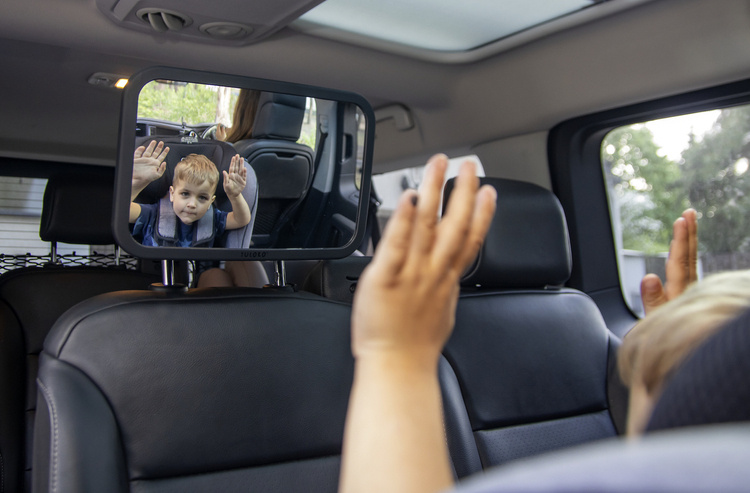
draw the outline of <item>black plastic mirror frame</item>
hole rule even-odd
[[[133,256],[146,259],[179,260],[305,260],[342,258],[352,254],[363,240],[370,194],[372,157],[374,143],[375,117],[371,106],[362,96],[349,92],[294,83],[167,67],[152,67],[134,74],[123,91],[118,146],[113,219],[113,233],[120,247]],[[355,104],[362,110],[366,124],[362,161],[362,174],[356,220],[356,228],[352,239],[342,247],[320,248],[248,248],[244,249],[191,247],[155,247],[145,246],[136,241],[131,234],[128,221],[131,189],[133,155],[135,148],[138,100],[141,89],[155,79],[162,79],[240,88],[248,88]]]

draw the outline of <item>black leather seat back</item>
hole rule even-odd
[[[245,157],[257,174],[259,191],[259,202],[254,234],[254,241],[257,246],[285,246],[276,244],[279,235],[298,209],[307,195],[313,179],[314,153],[310,147],[296,142],[299,138],[305,112],[306,98],[302,96],[296,96],[277,93],[262,93],[259,100],[251,139],[238,141],[234,145],[238,153]]]
[[[0,450],[2,491],[23,491],[28,488],[31,468],[31,444],[36,401],[35,383],[39,357],[44,339],[58,317],[75,304],[98,294],[125,289],[146,289],[151,283],[158,282],[158,277],[119,267],[66,266],[50,264],[43,267],[26,267],[13,270],[0,276],[0,389]],[[44,241],[99,245],[114,243],[111,228],[112,196],[114,188],[113,175],[89,176],[63,175],[50,178],[44,194],[40,236]]]
[[[655,405],[646,432],[723,423],[740,423],[750,421],[750,357],[750,310],[746,310],[705,341],[675,371],[673,375],[666,383],[663,392]]]
[[[215,164],[220,174],[216,192],[216,199],[213,205],[224,211],[232,211],[232,206],[223,188],[223,171],[229,171],[232,157],[237,154],[232,145],[224,142],[213,140],[179,136],[174,137],[147,136],[136,139],[136,146],[145,145],[154,140],[164,142],[170,149],[165,161],[167,165],[164,175],[147,186],[136,198],[136,202],[154,204],[167,195],[173,180],[174,170],[181,159],[190,154],[197,154],[206,156]],[[242,228],[226,231],[222,238],[217,239],[214,246],[233,248],[247,248],[250,244],[257,212],[258,194],[257,177],[252,167],[246,161],[245,166],[248,172],[246,188],[241,192],[251,210],[251,220],[249,224]]]
[[[454,441],[452,448],[460,459],[455,465],[459,476],[475,472],[479,466],[486,467],[551,450],[614,435],[616,431],[610,411],[610,399],[622,397],[608,386],[614,355],[619,342],[608,330],[597,307],[589,297],[579,291],[559,287],[569,276],[571,263],[565,218],[560,204],[551,192],[531,184],[484,177],[481,182],[492,184],[498,190],[498,207],[489,233],[476,262],[462,281],[462,293],[458,304],[455,329],[443,352],[459,383],[465,407],[445,405],[448,430],[472,430],[477,450],[471,450],[471,441]],[[446,200],[452,188],[451,180],[446,187]]]
[[[78,306],[59,321],[45,345],[39,376],[40,397],[35,454],[35,487],[37,491],[84,492],[263,491],[336,491],[341,443],[353,368],[349,332],[350,307],[312,295],[258,290],[196,290],[183,296],[154,293],[132,293],[98,297]]]

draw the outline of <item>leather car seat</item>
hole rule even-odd
[[[495,186],[498,193],[497,211],[486,239],[475,263],[463,278],[454,331],[443,352],[460,387],[460,396],[446,397],[446,426],[457,473],[464,476],[485,468],[529,456],[615,435],[624,424],[627,394],[617,375],[614,360],[620,340],[608,330],[595,303],[584,292],[562,287],[571,272],[571,255],[564,213],[558,200],[550,191],[529,183],[495,178],[482,178],[481,183]],[[452,378],[448,368],[441,368],[443,380]],[[446,184],[445,201],[451,193],[452,180]]]
[[[260,97],[251,139],[237,141],[234,146],[239,154],[245,157],[257,175],[259,191],[259,202],[254,234],[255,246],[265,247],[284,246],[276,244],[279,236],[303,202],[311,186],[314,174],[314,152],[309,146],[295,142],[299,139],[305,112],[306,98],[302,96],[263,92]]]
[[[41,267],[24,267],[9,271],[0,276],[0,458],[1,463],[0,491],[13,492],[28,491],[30,487],[32,434],[36,403],[35,383],[38,365],[38,358],[44,340],[56,319],[72,306],[95,295],[111,291],[145,289],[151,284],[159,281],[159,276],[146,274],[120,266],[69,266],[50,263]],[[44,241],[92,245],[114,244],[111,228],[112,198],[114,187],[113,174],[90,174],[60,175],[49,178],[44,194],[40,236]]]
[[[181,295],[165,292],[105,294],[78,306],[59,320],[45,343],[39,370],[39,396],[34,455],[34,492],[189,492],[193,491],[336,492],[343,431],[353,372],[349,330],[350,306],[312,295],[272,289],[229,288],[225,289],[197,289]]]

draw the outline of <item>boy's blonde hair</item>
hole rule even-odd
[[[711,275],[704,280],[693,284],[681,295],[650,313],[625,336],[618,355],[618,363],[621,379],[629,387],[640,380],[649,395],[659,391],[665,382],[677,368],[702,342],[750,305],[750,271],[744,270]]]
[[[182,159],[175,168],[173,182],[181,181],[199,185],[207,181],[213,188],[215,193],[219,178],[219,172],[216,166],[210,159],[203,155],[195,154],[190,154]]]

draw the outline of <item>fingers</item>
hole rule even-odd
[[[483,243],[491,224],[496,209],[497,201],[497,193],[495,189],[489,185],[485,185],[478,192],[471,229],[457,266],[460,276],[475,259]]]
[[[170,148],[168,147],[164,147],[164,143],[160,141],[153,154],[157,154],[157,158],[156,156],[157,161],[162,162],[165,160],[170,150]]]
[[[697,252],[698,248],[698,237],[697,214],[694,209],[690,208],[683,212],[682,216],[686,221],[687,225],[688,237],[688,275],[690,284],[698,280],[697,269],[698,256]]]
[[[146,149],[146,147],[144,146],[140,146],[136,148],[134,152],[134,158],[141,158],[143,155]]]
[[[417,192],[413,190],[407,190],[402,194],[396,209],[386,225],[380,242],[372,260],[372,271],[380,273],[386,278],[394,278],[402,269],[407,259],[411,243],[414,224],[417,212]]]
[[[648,274],[641,280],[641,298],[645,313],[647,315],[653,310],[666,303],[669,299],[658,276],[654,274]]]
[[[687,220],[683,217],[679,217],[673,224],[673,239],[670,244],[669,255],[666,264],[666,284],[665,288],[667,299],[672,299],[680,295],[686,288],[690,281],[690,244]]]
[[[411,251],[413,255],[420,257],[425,255],[433,248],[438,221],[438,214],[442,192],[444,177],[448,163],[446,155],[435,155],[427,164],[424,179],[420,187],[416,221]]]
[[[451,268],[463,251],[473,225],[473,217],[476,206],[477,192],[479,180],[476,176],[474,162],[467,161],[462,164],[457,177],[454,188],[448,203],[439,227],[439,232],[435,248],[435,259],[439,268]]]

